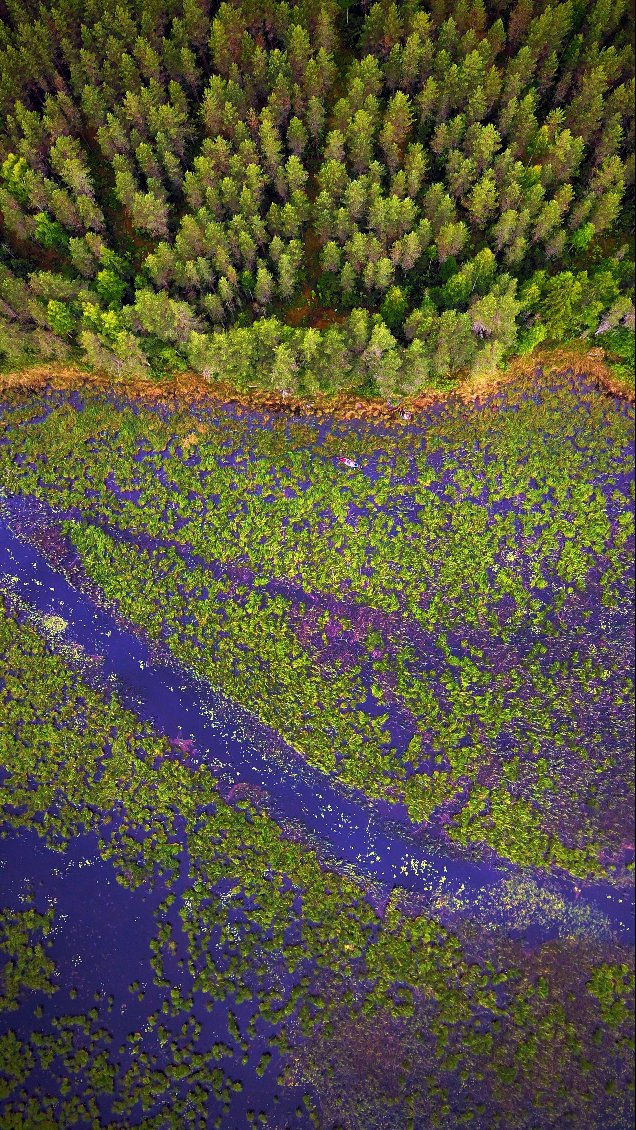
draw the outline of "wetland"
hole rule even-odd
[[[0,427],[0,889],[0,1119],[11,1130],[50,1127],[324,1128],[328,1130],[427,1130],[431,1127],[624,1130],[633,1120],[633,706],[634,456],[633,406],[568,370],[537,373],[532,381],[513,381],[469,405],[451,397],[391,420],[286,414],[217,401],[168,406],[85,389],[5,392]]]

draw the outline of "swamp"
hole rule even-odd
[[[472,1126],[477,1130],[622,1130],[633,1125],[633,709],[634,406],[569,370],[535,370],[467,404],[452,397],[386,421],[307,412],[301,417],[228,403],[147,401],[118,390],[6,390],[0,412],[0,1122],[4,1130],[55,1128],[411,1130]]]

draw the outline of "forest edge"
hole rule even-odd
[[[224,382],[207,381],[199,375],[190,371],[176,373],[166,380],[124,379],[113,383],[112,376],[79,366],[52,362],[0,373],[0,395],[18,391],[33,393],[48,389],[88,389],[101,393],[116,392],[137,401],[190,404],[204,400],[222,405],[232,404],[243,410],[265,411],[296,416],[328,416],[345,419],[372,418],[389,421],[408,422],[414,415],[434,404],[454,400],[470,404],[492,395],[511,381],[532,381],[539,369],[546,372],[571,370],[574,375],[587,377],[601,392],[634,404],[634,389],[614,375],[606,362],[604,350],[596,348],[586,351],[569,349],[535,351],[530,358],[516,358],[503,370],[465,377],[449,390],[425,389],[415,395],[391,402],[379,397],[362,397],[359,391],[344,391],[336,395],[317,394],[311,397],[278,394],[270,390],[254,388],[245,393]]]

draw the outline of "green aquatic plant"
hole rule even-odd
[[[41,993],[48,995],[55,993],[56,989],[53,979],[55,964],[49,955],[51,943],[48,939],[54,917],[53,907],[42,915],[32,906],[18,910],[3,906],[0,913],[0,1012],[15,1011],[24,1004],[26,994]]]
[[[170,745],[123,708],[113,693],[106,699],[71,669],[34,622],[3,610],[0,678],[13,757],[1,782],[5,830],[32,830],[60,851],[70,836],[89,829],[125,887],[157,891],[148,959],[156,1010],[133,1022],[118,1051],[107,1026],[113,999],[100,992],[52,1019],[48,1028],[39,1017],[28,1034],[3,1036],[2,1085],[7,1116],[31,1126],[53,1114],[62,1128],[97,1119],[104,1103],[114,1125],[127,1125],[140,1109],[147,1125],[229,1123],[241,1083],[237,1053],[252,1056],[258,1079],[282,1078],[274,1091],[292,1110],[333,1111],[336,1083],[352,1063],[369,1065],[364,1086],[350,1076],[345,1105],[350,1117],[373,1119],[391,1108],[403,1125],[409,1117],[436,1126],[494,1109],[500,1126],[525,1125],[543,1108],[553,1121],[579,1109],[601,1111],[609,1125],[625,1111],[632,991],[622,958],[607,962],[590,944],[585,930],[530,953],[486,927],[477,935],[459,913],[451,926],[421,900],[414,904],[396,888],[379,918],[358,875],[323,866],[311,848],[286,836],[261,807],[224,803],[208,770],[170,761]],[[10,949],[32,970],[32,941],[50,920],[27,911],[19,930],[9,914]],[[226,1021],[222,1040],[198,1018],[220,1008]],[[470,1102],[451,1082],[461,1077],[478,1084]],[[387,1052],[400,1071],[400,1084],[388,1075]],[[46,984],[29,973],[30,989],[47,992]],[[606,1011],[610,1034],[595,1038]],[[175,953],[185,953],[185,966],[176,973]],[[176,848],[166,874],[165,848]],[[129,1000],[140,986],[138,978],[129,982]],[[609,1087],[619,1071],[620,1088]],[[40,973],[47,956],[38,952]]]
[[[310,762],[369,795],[406,804],[412,819],[441,821],[457,843],[483,845],[524,866],[565,869],[578,876],[612,875],[624,834],[604,819],[597,797],[617,772],[628,782],[619,736],[632,693],[624,643],[589,634],[586,592],[597,575],[602,608],[621,610],[634,516],[621,477],[630,460],[628,416],[586,389],[572,392],[567,376],[539,385],[533,397],[512,389],[496,413],[450,408],[418,429],[386,435],[372,426],[289,424],[258,428],[249,420],[180,411],[164,420],[158,414],[89,401],[80,410],[62,402],[37,423],[23,428],[33,409],[10,409],[0,454],[0,471],[14,491],[34,494],[74,519],[65,525],[88,573],[127,616],[169,647],[178,659],[255,712]],[[345,477],[335,461],[345,442],[363,470]],[[612,672],[610,709],[602,704],[607,671]]]

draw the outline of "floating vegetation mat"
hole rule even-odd
[[[632,1124],[633,682],[633,410],[567,374],[538,379],[534,392],[511,386],[472,408],[450,402],[399,424],[281,418],[213,405],[169,411],[71,391],[14,399],[3,406],[0,436],[0,702],[1,732],[0,1122],[8,1127],[305,1127],[414,1130],[457,1126],[618,1130]]]

